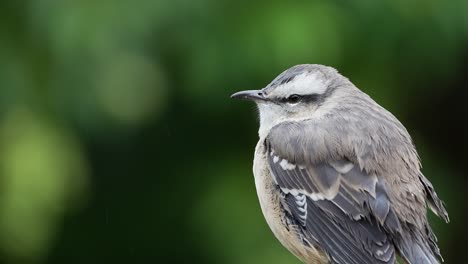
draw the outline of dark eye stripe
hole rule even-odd
[[[315,102],[319,100],[320,96],[319,94],[312,94],[308,95],[304,95],[302,100],[305,102]]]
[[[307,95],[301,95],[301,99],[300,102],[304,102],[307,103],[311,102],[315,102],[319,101],[320,97],[320,95],[318,94],[311,94]],[[276,100],[281,103],[285,103],[289,102],[289,97],[285,98],[280,98]]]

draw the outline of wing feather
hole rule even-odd
[[[290,161],[282,157],[278,157],[275,151],[271,147],[268,162],[275,182],[283,193],[284,201],[287,205],[291,215],[301,226],[301,235],[323,248],[335,263],[354,263],[358,264],[373,263],[393,263],[395,259],[395,248],[382,227],[390,211],[390,206],[384,184],[378,182],[376,175],[369,175],[347,160],[343,159],[315,164],[294,164]]]
[[[420,183],[413,181],[413,176],[420,174],[417,154],[406,131],[400,124],[396,123],[398,129],[390,131],[385,130],[396,126],[378,126],[381,130],[369,130],[367,126],[358,126],[354,123],[336,126],[349,121],[335,115],[336,120],[321,121],[320,126],[313,120],[301,122],[284,122],[272,128],[265,140],[265,145],[268,152],[268,163],[274,182],[283,194],[281,203],[289,208],[285,210],[290,212],[291,222],[299,224],[301,241],[308,241],[327,252],[333,263],[394,263],[396,251],[406,262],[414,264],[424,263],[439,264],[437,257],[441,258],[435,237],[425,217],[422,200],[412,208],[411,201],[405,202],[413,194],[411,189],[401,185],[408,183],[415,187],[420,187],[426,195],[426,201],[431,209],[445,220],[449,220],[444,204],[437,196],[432,185],[423,175],[419,175]],[[385,141],[375,141],[374,133],[381,133]],[[346,130],[346,126],[355,126],[353,131]],[[351,137],[350,133],[359,133]],[[394,181],[401,178],[400,182]]]

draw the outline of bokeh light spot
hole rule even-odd
[[[97,95],[102,109],[113,119],[126,125],[136,125],[144,123],[148,119],[159,115],[166,105],[167,99],[167,89],[163,74],[159,67],[144,57],[136,54],[128,53],[115,53],[113,58],[110,58],[101,66],[102,72],[97,75],[96,86]]]
[[[37,260],[43,257],[51,244],[60,225],[64,213],[70,205],[77,205],[85,199],[87,180],[87,167],[78,144],[74,138],[69,132],[26,110],[16,110],[9,113],[4,120],[0,120],[0,144],[2,148],[0,152],[0,246],[9,257],[23,259],[27,261]]]

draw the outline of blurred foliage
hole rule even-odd
[[[424,171],[448,206],[452,222],[447,226],[430,214],[446,263],[464,263],[463,250],[468,234],[462,219],[467,217],[463,188],[468,182],[463,165],[466,159],[466,105],[468,85],[468,1],[460,0],[370,1],[229,1],[225,0],[53,1],[2,0],[0,8],[0,263],[92,263],[97,261],[183,263],[297,263],[296,259],[280,246],[267,227],[258,205],[251,170],[257,127],[254,107],[229,100],[229,95],[236,90],[261,88],[283,70],[295,64],[318,63],[336,67],[359,87],[396,115],[410,129],[423,161]]]
[[[2,148],[1,170],[2,180],[2,191],[0,203],[0,230],[2,235],[0,239],[0,246],[9,254],[33,259],[42,254],[47,249],[53,234],[61,221],[64,209],[72,202],[82,202],[83,197],[78,195],[83,193],[86,165],[83,160],[79,147],[72,137],[43,118],[23,110],[19,110],[6,116],[0,134],[0,140]]]

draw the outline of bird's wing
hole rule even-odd
[[[334,159],[308,162],[296,155],[303,155],[298,150],[295,157],[285,157],[284,152],[279,150],[286,139],[282,138],[267,137],[266,141],[268,161],[273,180],[282,194],[283,208],[299,227],[300,232],[299,236],[304,242],[305,247],[311,243],[316,245],[325,250],[334,263],[358,264],[375,263],[395,263],[395,248],[388,233],[400,232],[401,226],[399,221],[392,209],[387,193],[387,187],[382,178],[365,172],[356,164],[343,157]]]

